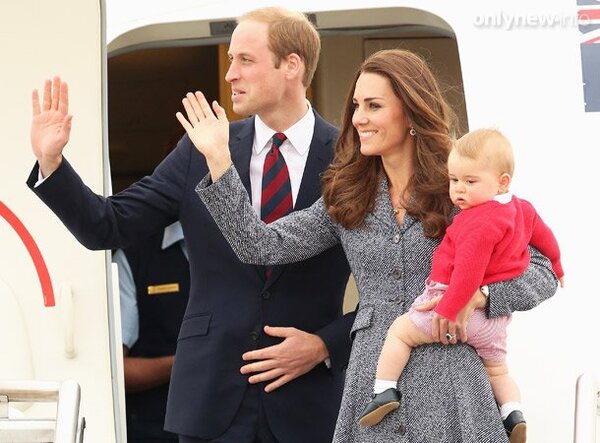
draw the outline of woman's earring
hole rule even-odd
[[[409,134],[414,137],[416,135],[416,131],[412,126],[409,131]]]

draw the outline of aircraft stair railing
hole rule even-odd
[[[79,421],[80,395],[80,388],[78,383],[72,380],[68,380],[61,382],[21,381],[0,381],[0,443],[82,443],[85,424],[84,417]],[[56,416],[49,418],[33,418],[11,417],[9,413],[9,405],[21,402],[29,403],[50,402],[56,403]]]
[[[600,415],[599,402],[600,387],[596,376],[591,373],[583,373],[578,378],[576,384],[574,432],[574,443],[596,443],[596,428],[598,415]]]

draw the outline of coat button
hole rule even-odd
[[[258,338],[259,334],[257,332],[253,331],[250,334],[250,338],[254,341],[256,341]]]
[[[393,242],[397,244],[398,242],[399,244],[400,238],[400,234],[396,234],[393,238]]]
[[[400,269],[395,269],[392,271],[392,275],[396,280],[400,280],[402,276],[402,273]]]
[[[269,299],[271,297],[271,293],[269,291],[265,291],[261,293],[261,297],[264,299]]]
[[[400,424],[397,429],[396,432],[401,435],[405,435],[406,431],[406,427],[404,425]]]

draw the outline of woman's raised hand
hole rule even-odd
[[[177,118],[200,153],[205,156],[213,182],[223,175],[232,163],[228,145],[229,133],[229,123],[225,111],[216,101],[212,101],[212,110],[202,92],[198,91],[194,93],[188,92],[182,101],[187,117],[180,112],[175,113]]]

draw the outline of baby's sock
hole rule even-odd
[[[516,401],[511,401],[513,402],[508,402],[500,406],[500,412],[502,420],[505,420],[510,414],[511,413],[516,410],[522,411],[522,406],[520,402]]]
[[[397,381],[393,381],[377,379],[376,378],[373,390],[374,394],[378,394],[381,393],[390,388],[394,388],[395,389],[397,385]]]

